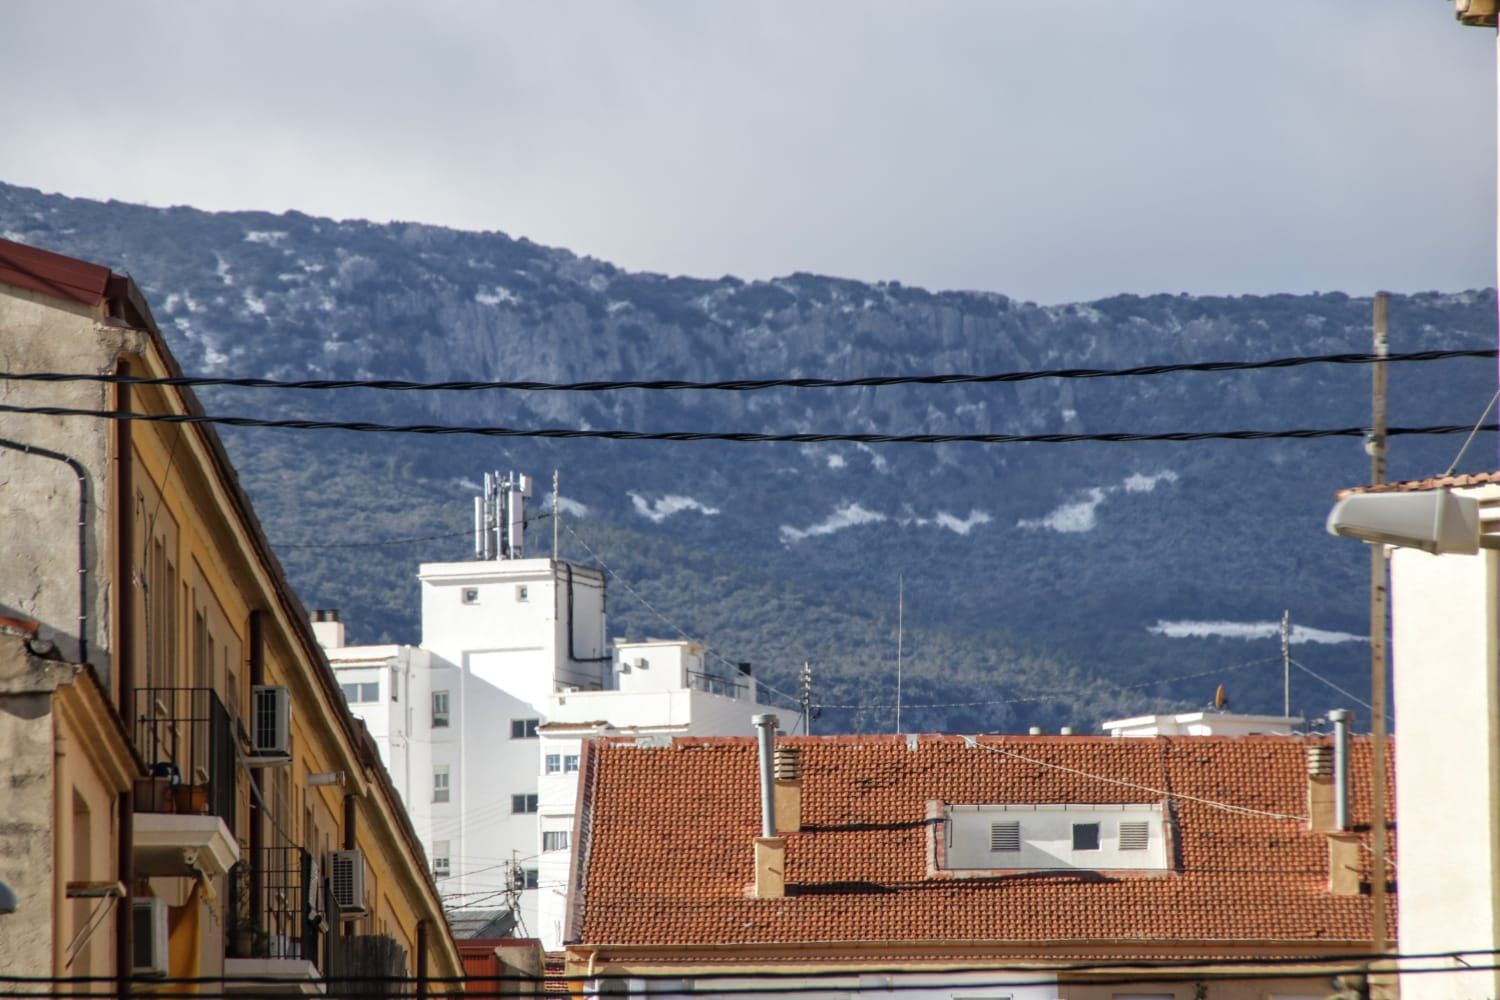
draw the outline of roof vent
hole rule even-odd
[[[802,776],[801,749],[795,746],[782,745],[775,747],[773,754],[773,766],[775,779],[779,781],[799,780]]]
[[[1333,774],[1333,754],[1331,746],[1307,746],[1307,774],[1314,776],[1326,776]]]
[[[1039,736],[1043,734],[1042,726],[1031,726],[1028,730],[1028,735]]]
[[[993,822],[990,827],[990,851],[995,852],[1007,851],[1015,852],[1020,850],[1020,821]]]
[[[1144,821],[1123,821],[1119,824],[1118,841],[1120,850],[1147,850],[1149,845],[1149,823]]]

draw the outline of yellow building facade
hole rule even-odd
[[[0,916],[0,975],[133,975],[133,990],[193,991],[196,977],[222,977],[229,988],[335,994],[362,979],[361,992],[384,992],[463,974],[422,849],[371,740],[349,713],[325,658],[263,535],[217,436],[208,425],[0,411],[0,637],[0,741],[0,750],[25,747],[1,765],[52,791],[28,806],[24,823],[0,826],[0,878],[18,892],[17,912]],[[133,283],[100,267],[0,240],[0,369],[158,377],[180,374]],[[183,415],[200,412],[191,392],[177,387],[7,381],[0,385],[0,406]]]

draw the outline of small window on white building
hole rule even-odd
[[[517,814],[525,814],[536,813],[538,808],[538,795],[534,793],[512,794],[512,813]]]
[[[443,690],[432,692],[432,720],[431,724],[433,728],[443,728],[449,726],[449,691]]]
[[[580,768],[580,756],[576,754],[565,755],[564,760],[564,773],[577,773]]]
[[[990,852],[1018,852],[1020,848],[1020,821],[991,822],[990,829]]]
[[[1073,823],[1072,828],[1072,847],[1074,851],[1095,851],[1100,849],[1100,823],[1095,822],[1091,823]]]
[[[562,772],[562,755],[558,754],[545,754],[544,769],[546,774],[558,774]]]
[[[540,720],[534,718],[530,719],[511,719],[511,739],[537,739],[537,730]]]
[[[451,867],[450,854],[450,842],[446,840],[434,840],[432,848],[432,866],[434,877],[449,877]]]
[[[517,881],[521,889],[537,889],[539,886],[539,872],[537,868],[533,867],[521,868],[517,873]]]
[[[435,765],[433,775],[433,793],[432,802],[437,803],[446,803],[450,801],[450,769],[448,765]]]
[[[478,588],[463,588],[461,592],[461,599],[463,604],[470,605],[477,605],[479,602],[479,595],[480,593]]]
[[[527,602],[529,599],[529,589],[526,584],[516,585],[515,594],[516,602]]]
[[[544,831],[542,835],[542,848],[543,852],[552,851],[568,850],[570,838],[569,831]]]

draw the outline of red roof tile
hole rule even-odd
[[[1398,492],[1409,492],[1431,490],[1442,488],[1461,488],[1500,484],[1500,471],[1437,476],[1420,479],[1374,485],[1359,486],[1340,491],[1340,497],[1353,493]]]
[[[1293,737],[1224,738],[984,737],[973,747],[963,737],[923,736],[913,751],[903,737],[785,738],[803,750],[802,832],[787,834],[786,897],[748,898],[759,819],[757,752],[750,738],[679,739],[670,747],[648,748],[596,740],[583,776],[589,807],[579,842],[583,885],[575,907],[574,936],[583,944],[677,945],[857,941],[1355,941],[1370,935],[1369,898],[1329,893],[1327,837],[1309,832],[1306,821],[1223,811],[1195,798],[1299,818],[1307,813],[1306,746],[1324,739]],[[1174,793],[1176,868],[1167,876],[1051,870],[956,880],[927,877],[927,803],[1159,803],[1163,796],[998,754],[988,747],[1003,749],[1054,765]],[[1368,822],[1368,739],[1358,739],[1353,758],[1352,814],[1356,825]]]

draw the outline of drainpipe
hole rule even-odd
[[[1334,771],[1335,799],[1334,828],[1339,831],[1346,831],[1350,828],[1349,811],[1349,753],[1350,737],[1349,726],[1352,713],[1346,709],[1336,709],[1329,712],[1329,718],[1334,726]]]
[[[773,758],[773,741],[778,719],[773,713],[753,716],[752,722],[758,729],[760,783],[761,789],[762,835],[754,840],[754,897],[759,898],[780,898],[784,895],[786,839],[777,836],[775,812],[775,784]]]
[[[762,825],[762,838],[775,838],[777,834],[775,819],[775,787],[773,767],[773,748],[774,734],[779,720],[775,714],[758,714],[751,719],[758,732]]]
[[[78,629],[79,636],[78,662],[86,663],[88,655],[87,638],[88,581],[87,543],[87,519],[89,480],[86,469],[79,461],[65,454],[29,444],[0,438],[0,447],[64,463],[77,477],[79,486],[78,531],[78,564],[79,586]]]

